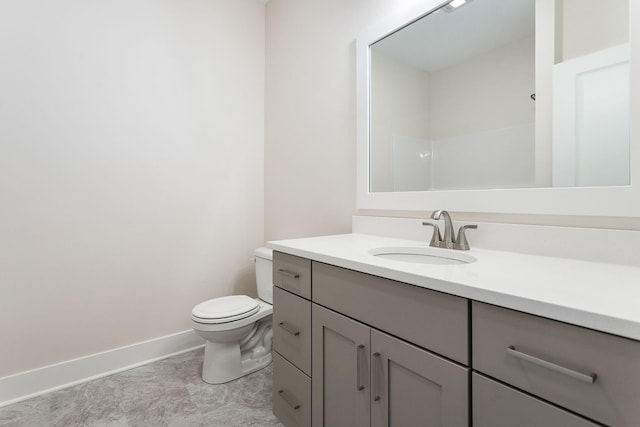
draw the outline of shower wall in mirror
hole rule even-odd
[[[556,0],[554,13],[537,14],[535,0],[458,0],[416,21],[370,46],[369,188],[371,192],[629,185],[629,95],[628,0]],[[554,37],[540,37],[552,33]]]

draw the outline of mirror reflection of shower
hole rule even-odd
[[[458,0],[371,45],[370,54],[370,190],[376,192],[498,188],[624,185],[629,183],[629,135],[628,0],[477,0],[465,2]],[[556,35],[554,39],[539,37],[535,33]]]

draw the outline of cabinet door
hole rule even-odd
[[[469,369],[463,367],[417,347],[373,329],[371,329],[371,382],[372,386],[371,427],[393,426],[464,427],[469,426]]]
[[[313,350],[312,373],[312,419],[314,427],[331,427],[356,426],[368,427],[370,423],[369,357],[370,345],[370,328],[346,317],[314,304],[312,308],[312,342]]]

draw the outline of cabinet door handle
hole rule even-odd
[[[297,410],[300,408],[300,405],[291,399],[284,390],[280,390],[279,389],[278,394],[292,409]]]
[[[362,381],[362,357],[364,353],[365,345],[361,344],[357,346],[356,354],[357,364],[356,368],[357,370],[357,380],[356,389],[359,391],[364,390],[365,387]]]
[[[300,332],[296,330],[284,322],[280,322],[278,325],[279,327],[290,334],[294,336],[299,336],[300,334]]]
[[[556,364],[516,350],[515,346],[511,345],[507,347],[507,353],[519,359],[523,360],[559,373],[561,373],[570,377],[587,383],[592,384],[596,381],[597,375],[596,373],[586,374],[561,366]]]
[[[288,270],[283,269],[279,269],[279,272],[283,275],[292,278],[297,279],[300,277],[298,273],[292,272]]]
[[[373,353],[374,361],[374,366],[372,370],[373,376],[373,389],[374,401],[379,401],[381,398],[379,391],[379,380],[378,378],[381,373],[381,365],[380,360],[381,354],[378,352]]]

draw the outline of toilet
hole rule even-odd
[[[243,295],[226,296],[208,300],[195,306],[192,311],[192,323],[194,331],[206,340],[202,377],[205,382],[213,384],[225,383],[249,374],[265,367],[271,363],[273,294],[272,283],[272,250],[258,247],[255,251],[255,267],[258,299]]]

